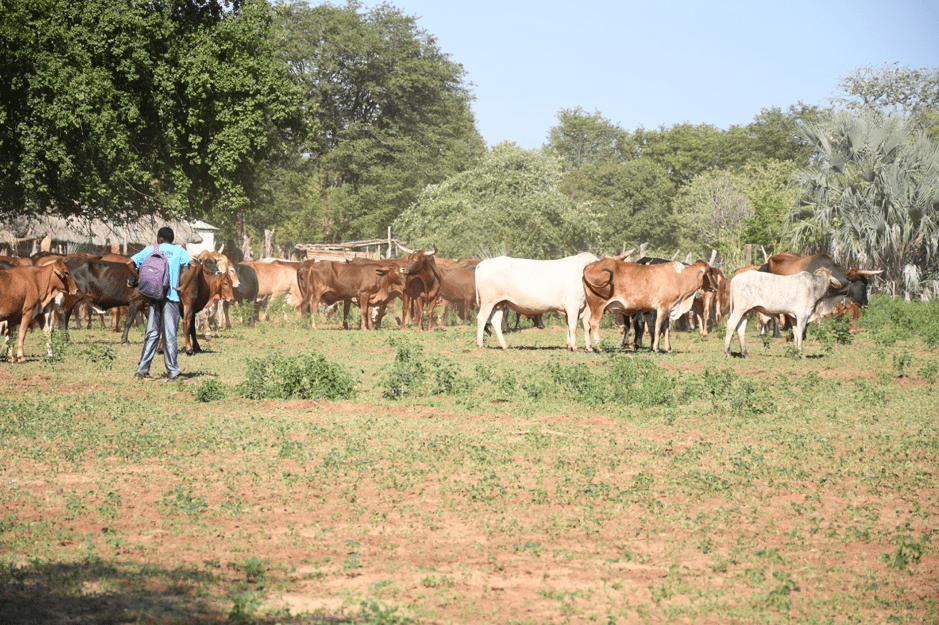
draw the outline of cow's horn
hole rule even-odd
[[[860,269],[856,271],[860,275],[877,275],[881,273],[885,270],[860,270]]]

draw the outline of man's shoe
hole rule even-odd
[[[138,372],[136,372],[133,377],[133,379],[138,380],[149,380],[154,379],[148,374],[142,374]]]
[[[168,384],[173,384],[182,381],[182,375],[175,376],[163,378],[159,383],[163,385]]]

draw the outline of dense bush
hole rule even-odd
[[[276,355],[249,360],[246,375],[246,380],[238,386],[238,393],[245,398],[254,399],[322,399],[333,400],[354,398],[356,394],[355,380],[347,371],[316,353],[289,357]]]
[[[939,346],[939,300],[907,302],[900,298],[883,295],[876,295],[871,298],[870,306],[861,317],[861,325],[870,333],[875,341],[884,346],[890,346],[899,341],[908,340],[915,337],[920,338],[927,349],[934,349]]]

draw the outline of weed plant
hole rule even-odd
[[[249,359],[247,363],[246,380],[237,386],[238,393],[243,397],[251,399],[324,399],[328,400],[351,399],[356,396],[356,383],[351,373],[336,364],[327,361],[324,356],[317,354],[307,354],[295,356],[286,356],[278,354],[272,354],[266,357]]]

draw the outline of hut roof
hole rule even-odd
[[[157,230],[163,226],[169,226],[174,230],[175,238],[174,243],[179,245],[202,243],[202,238],[189,223],[181,220],[168,220],[151,216],[145,216],[133,223],[119,224],[101,220],[91,220],[74,217],[65,218],[52,215],[19,217],[8,223],[0,223],[0,231],[4,231],[16,239],[41,239],[48,235],[52,240],[68,243],[108,246],[112,244],[147,245],[155,242]]]

